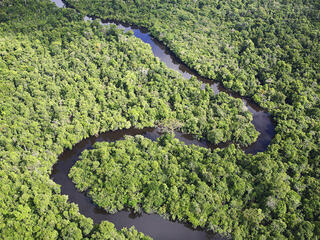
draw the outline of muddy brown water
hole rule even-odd
[[[213,240],[224,239],[226,238],[217,234],[199,229],[193,229],[190,225],[167,220],[156,214],[134,214],[129,211],[123,211],[113,214],[109,214],[104,210],[93,203],[91,199],[87,197],[85,193],[78,191],[68,175],[71,168],[79,158],[81,152],[87,149],[92,149],[95,142],[107,141],[111,142],[123,139],[125,135],[141,135],[153,140],[156,140],[161,134],[159,129],[155,128],[145,128],[143,129],[126,129],[107,132],[97,136],[93,136],[83,140],[77,144],[70,150],[66,150],[59,156],[59,160],[53,167],[51,177],[57,184],[61,185],[61,194],[68,195],[70,202],[76,203],[79,207],[80,213],[93,219],[94,223],[99,224],[102,220],[107,220],[115,224],[117,229],[134,226],[138,230],[155,239],[178,240],[192,239],[203,240]],[[275,134],[274,126],[271,118],[268,113],[248,99],[240,96],[226,89],[220,84],[208,79],[201,77],[195,72],[190,69],[184,64],[165,46],[162,43],[150,36],[146,29],[136,27],[113,21],[101,21],[103,25],[115,24],[119,28],[125,31],[133,31],[134,35],[139,38],[144,42],[150,45],[155,56],[165,63],[168,67],[179,72],[184,77],[188,79],[195,75],[202,84],[203,89],[207,83],[213,89],[216,94],[220,92],[225,92],[237,98],[241,98],[245,105],[254,117],[252,122],[256,129],[260,134],[256,142],[243,150],[249,154],[254,154],[265,151],[270,143]],[[192,135],[176,132],[175,134],[178,139],[186,144],[194,144],[199,146],[209,148],[224,147],[228,144],[222,144],[215,146],[205,141],[196,140]],[[63,1],[59,0],[51,0],[59,7],[65,7]],[[85,17],[85,20],[92,20],[92,17]]]

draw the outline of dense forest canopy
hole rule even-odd
[[[87,191],[95,203],[112,213],[128,207],[137,212],[143,211],[149,213],[155,212],[167,218],[191,223],[194,228],[201,227],[222,234],[244,230],[248,225],[248,220],[250,213],[255,221],[262,221],[263,215],[259,209],[244,209],[251,199],[251,193],[254,187],[251,174],[236,163],[237,160],[245,158],[245,154],[230,147],[223,150],[219,149],[212,151],[208,149],[192,145],[187,146],[169,134],[161,137],[154,142],[141,136],[131,137],[112,143],[104,142],[95,144],[94,150],[87,150],[82,153],[81,158],[70,171],[69,175],[81,191]]]
[[[244,146],[254,142],[258,134],[251,123],[252,115],[244,106],[241,100],[230,97],[224,93],[216,95],[209,86],[202,90],[199,82],[195,79],[187,80],[168,68],[152,55],[151,49],[129,33],[124,33],[113,26],[103,27],[98,22],[86,23],[81,15],[70,9],[59,9],[47,1],[14,1],[4,1],[1,7],[0,43],[1,49],[0,71],[1,85],[1,175],[1,238],[44,238],[53,239],[57,237],[78,239],[85,236],[96,236],[105,230],[111,237],[115,229],[108,223],[104,223],[97,229],[93,229],[92,221],[79,214],[76,205],[66,203],[66,197],[59,195],[59,187],[49,179],[52,164],[56,162],[58,154],[86,137],[105,131],[133,127],[140,128],[159,125],[170,128],[179,127],[180,131],[192,133],[215,143],[231,141],[238,145]],[[135,236],[143,236],[134,230],[124,230],[116,233],[117,238]]]
[[[60,153],[86,137],[105,131],[133,127],[139,128],[161,125],[187,132],[215,143],[230,141],[234,143],[226,148],[213,151],[197,147],[184,145],[168,135],[155,142],[139,137],[126,139],[116,143],[104,143],[96,145],[96,149],[84,153],[70,174],[81,190],[91,189],[90,194],[97,203],[111,212],[127,207],[149,212],[153,211],[173,219],[178,219],[240,239],[318,239],[320,234],[320,104],[319,100],[320,62],[320,6],[318,1],[216,1],[212,0],[190,1],[148,1],[68,0],[80,13],[69,8],[59,9],[47,0],[5,0],[0,2],[0,231],[0,239],[82,239],[150,239],[132,228],[116,230],[112,224],[105,221],[94,227],[92,220],[80,214],[76,205],[67,202],[67,196],[60,196],[60,187],[49,178],[52,166]],[[221,82],[227,87],[249,97],[270,111],[276,123],[276,136],[267,151],[256,155],[247,155],[239,148],[255,141],[258,134],[251,123],[252,116],[243,106],[242,102],[223,93],[215,95],[209,87],[201,90],[199,82],[194,78],[187,80],[168,68],[152,55],[151,49],[133,36],[132,32],[124,33],[113,26],[103,28],[98,21],[83,22],[85,14],[137,24],[148,28],[153,36],[164,42],[179,58],[202,75]],[[110,192],[117,193],[115,188],[106,189],[102,178],[112,180],[106,170],[115,165],[115,184],[129,176],[133,180],[119,190],[126,193],[106,202],[103,194]],[[172,179],[168,179],[167,164],[172,164]],[[174,199],[181,196],[186,198],[184,207]],[[121,169],[121,164],[128,164],[127,172]],[[129,172],[139,165],[142,171]],[[147,151],[153,152],[155,158],[151,159]],[[102,190],[101,196],[94,188]],[[139,188],[140,195],[133,194]]]
[[[319,46],[320,8],[319,1],[315,0],[302,1],[298,0],[290,1],[264,1],[237,0],[229,1],[208,0],[188,1],[175,1],[141,0],[137,1],[125,0],[114,1],[108,0],[94,0],[89,2],[82,0],[67,0],[66,2],[83,13],[109,19],[113,19],[136,24],[147,27],[154,36],[168,45],[173,52],[188,65],[203,75],[223,82],[225,86],[239,92],[243,95],[249,95],[262,105],[277,109],[279,104],[301,105],[314,103],[315,92],[308,89],[318,88],[317,83],[320,74],[319,59]]]
[[[319,147],[320,129],[320,91],[319,87],[320,75],[320,8],[319,1],[312,0],[308,1],[217,1],[211,0],[189,1],[112,1],[104,0],[84,1],[67,0],[68,4],[82,13],[135,24],[148,28],[153,36],[162,41],[185,63],[202,75],[221,82],[228,88],[250,97],[260,105],[267,108],[276,122],[277,133],[269,150],[254,157],[247,156],[245,162],[238,160],[238,164],[244,167],[254,175],[254,190],[251,196],[251,200],[246,207],[263,210],[263,220],[255,224],[252,229],[242,235],[253,239],[267,237],[271,238],[308,239],[319,237],[320,231]]]

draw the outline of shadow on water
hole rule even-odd
[[[93,203],[90,198],[83,193],[78,191],[68,175],[71,168],[79,158],[81,152],[87,149],[92,149],[94,142],[108,141],[111,142],[123,139],[125,135],[142,135],[152,140],[156,140],[160,135],[159,129],[155,128],[145,128],[141,130],[135,129],[127,129],[108,132],[82,140],[70,150],[65,150],[59,157],[59,161],[54,165],[51,177],[57,184],[61,185],[61,193],[68,195],[70,202],[76,203],[79,207],[79,211],[84,215],[93,219],[94,223],[99,223],[104,220],[114,223],[117,229],[134,226],[140,231],[156,239],[177,240],[193,239],[202,240],[210,240],[227,239],[219,235],[204,231],[200,229],[192,229],[191,225],[169,221],[155,214],[148,214],[142,213],[138,215],[134,214],[129,211],[123,211],[113,214],[109,214],[104,210]],[[207,83],[213,89],[216,94],[220,92],[225,92],[234,97],[241,98],[245,105],[254,117],[252,122],[256,129],[260,134],[256,142],[244,150],[246,153],[255,154],[266,150],[275,134],[274,126],[268,113],[248,99],[240,96],[224,88],[221,84],[212,82],[213,81],[200,76],[185,65],[162,43],[150,36],[147,30],[145,29],[113,21],[101,21],[105,25],[112,24],[116,24],[118,28],[128,31],[133,31],[135,36],[139,38],[144,42],[150,45],[155,56],[165,63],[168,67],[181,73],[183,77],[188,79],[195,75],[202,84],[203,89]],[[192,144],[208,148],[225,147],[228,143],[215,146],[204,141],[195,140],[192,135],[175,132],[176,137],[187,145]],[[60,0],[51,0],[59,7],[63,7],[66,5]],[[85,20],[92,20],[92,17],[85,17]]]

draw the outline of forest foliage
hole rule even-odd
[[[134,37],[131,32],[125,33],[113,26],[103,27],[96,21],[88,23],[83,21],[83,16],[71,9],[60,9],[48,1],[15,1],[2,1],[0,11],[0,148],[0,239],[54,239],[58,238],[71,239],[78,239],[86,237],[101,239],[112,238],[148,238],[134,229],[124,229],[118,232],[111,223],[106,222],[94,227],[92,220],[80,214],[76,205],[67,202],[67,196],[60,196],[60,188],[49,177],[52,166],[64,149],[70,148],[84,138],[106,131],[133,127],[138,128],[161,125],[166,126],[178,126],[182,132],[187,132],[216,143],[230,141],[237,145],[245,146],[255,141],[258,134],[251,122],[252,116],[244,106],[241,100],[231,97],[224,93],[216,95],[210,87],[201,90],[201,84],[195,79],[187,80],[167,67],[152,55],[151,48]]]
[[[86,137],[105,131],[133,127],[139,128],[164,124],[180,126],[180,130],[209,140],[215,143],[229,141],[234,143],[225,149],[212,151],[192,146],[188,147],[170,138],[163,138],[163,143],[154,143],[142,138],[129,138],[114,144],[104,143],[92,152],[98,153],[105,148],[121,152],[128,159],[124,146],[129,146],[138,162],[129,162],[134,166],[141,163],[146,168],[151,166],[155,177],[161,178],[165,174],[163,164],[165,153],[170,153],[168,160],[174,163],[174,169],[189,181],[174,179],[177,187],[154,193],[170,195],[173,190],[179,197],[183,188],[192,191],[196,183],[204,193],[194,191],[195,199],[189,201],[189,212],[179,206],[173,209],[173,199],[158,200],[156,194],[138,205],[138,199],[117,199],[112,206],[98,202],[112,212],[126,205],[159,213],[226,234],[230,234],[236,239],[318,239],[320,234],[320,151],[319,68],[320,54],[319,3],[315,1],[215,1],[211,0],[191,1],[77,1],[69,0],[81,13],[71,9],[60,9],[48,1],[24,0],[0,1],[0,239],[79,239],[83,238],[102,239],[148,239],[134,229],[115,230],[113,224],[106,222],[94,227],[92,220],[80,214],[76,205],[67,202],[67,196],[60,196],[60,188],[48,176],[60,153]],[[245,146],[255,141],[257,133],[251,123],[252,116],[243,106],[242,102],[223,93],[215,95],[208,86],[203,91],[196,79],[185,80],[154,57],[149,47],[128,33],[124,33],[113,26],[104,28],[96,21],[87,23],[82,20],[85,13],[147,26],[153,35],[162,41],[187,64],[202,75],[221,82],[227,87],[247,96],[269,110],[276,123],[276,135],[267,152],[246,156],[238,146]],[[157,157],[157,161],[149,162],[143,151],[148,146]],[[85,171],[80,162],[73,174],[76,180],[76,171]],[[212,194],[212,199],[206,205],[205,195]],[[95,179],[102,173],[95,175],[82,175]],[[93,153],[85,152],[84,160]],[[148,174],[136,173],[137,178]],[[179,150],[183,156],[170,151]],[[177,158],[184,164],[177,165]],[[212,183],[218,189],[210,189]],[[103,157],[96,160],[107,162]],[[78,177],[78,184],[84,180]]]
[[[208,0],[186,1],[182,0],[164,1],[153,0],[149,1],[141,0],[130,1],[94,0],[89,2],[82,0],[67,0],[68,4],[74,7],[83,14],[93,15],[101,18],[125,22],[148,28],[151,34],[170,48],[183,62],[203,76],[223,83],[225,87],[251,98],[261,106],[267,108],[276,123],[276,135],[267,152],[237,160],[237,164],[242,166],[254,176],[254,188],[246,212],[253,217],[259,212],[264,216],[262,221],[243,231],[232,231],[235,239],[242,237],[256,239],[274,238],[279,239],[318,239],[320,234],[320,173],[319,169],[320,141],[320,10],[319,1],[313,0],[302,1],[298,0],[260,1],[239,0],[229,1]]]
[[[162,41],[185,63],[202,75],[221,82],[228,88],[240,93],[251,97],[261,105],[270,108],[279,108],[279,104],[289,104],[295,106],[306,103],[312,104],[316,95],[317,81],[320,77],[319,55],[320,49],[319,45],[320,9],[318,0],[268,1],[261,0],[257,1],[241,0],[228,1],[210,0],[187,1],[181,0],[166,1],[150,0],[139,0],[135,1],[127,0],[94,0],[89,2],[82,0],[66,0],[66,2],[84,14],[97,16],[106,19],[121,21],[134,24],[148,28],[153,36]]]
[[[255,209],[246,210],[246,206],[251,199],[253,188],[253,176],[236,163],[237,159],[246,157],[244,153],[237,152],[236,156],[230,157],[231,152],[235,153],[233,146],[225,149],[218,149],[214,151],[193,145],[186,146],[169,133],[160,137],[155,142],[142,136],[127,136],[125,140],[110,143],[106,142],[96,143],[93,150],[86,150],[81,154],[80,159],[72,168],[69,174],[79,190],[86,191],[95,203],[112,213],[128,208],[132,209],[136,212],[156,213],[168,219],[191,223],[194,228],[199,227],[211,230],[216,233],[224,234],[248,228],[250,223],[247,218],[248,211],[252,211],[251,221],[258,225],[264,218],[263,213]]]

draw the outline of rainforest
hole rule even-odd
[[[1,0],[0,8],[0,239],[262,239],[320,239],[320,4],[318,0],[266,1],[234,0],[230,1],[204,0],[187,1],[183,0],[67,0],[63,1],[35,0]]]

